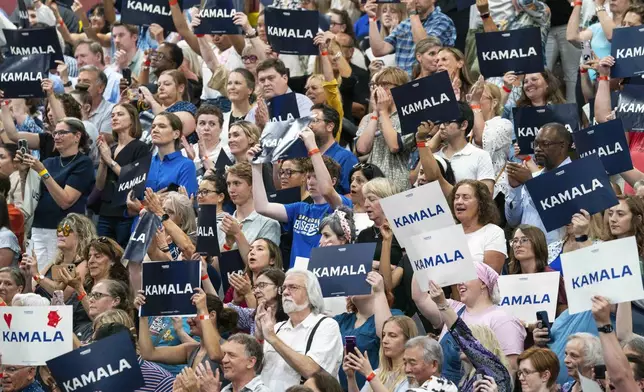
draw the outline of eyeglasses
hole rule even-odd
[[[279,172],[279,177],[283,177],[290,178],[293,174],[294,173],[302,173],[304,172],[300,170],[286,169],[280,169]]]
[[[105,293],[97,292],[92,292],[86,295],[89,299],[98,300],[99,300],[105,297],[111,297],[111,295]]]
[[[215,190],[205,189],[200,189],[197,191],[197,195],[200,196],[206,196],[211,193],[219,193]]]
[[[255,63],[258,61],[258,57],[254,55],[248,55],[246,56],[242,56],[241,58],[244,64],[249,63]]]
[[[56,131],[52,132],[52,136],[55,138],[57,136],[63,136],[72,133],[74,133],[74,131],[70,130],[62,130],[60,131]]]
[[[275,284],[268,282],[261,282],[254,285],[252,286],[252,290],[258,289],[261,290],[265,289],[267,287],[271,286],[275,286]]]
[[[387,88],[388,87],[396,87],[396,85],[395,83],[387,82],[380,82],[378,83],[374,82],[370,82],[369,85],[370,90],[372,90],[376,88],[377,87]]]
[[[539,141],[535,139],[533,143],[533,148],[537,148],[539,147],[545,149],[555,145],[563,144],[565,142],[561,141],[557,142],[543,141]]]
[[[11,366],[9,367],[5,367],[4,366],[3,373],[7,374],[14,374],[21,370],[28,368],[28,366]]]
[[[329,24],[330,26],[343,25],[345,24],[341,22],[338,22],[331,20]]]
[[[303,286],[295,285],[284,285],[278,288],[278,293],[279,295],[283,295],[284,292],[288,291],[291,293],[293,293],[299,290],[301,290],[305,288]]]
[[[73,230],[69,224],[65,223],[64,225],[60,226],[57,227],[57,234],[58,234],[62,233],[64,237],[68,237]]]
[[[521,246],[531,241],[530,240],[530,239],[526,237],[522,237],[520,238],[515,238],[509,241],[511,247],[515,247],[521,245]]]
[[[148,54],[150,60],[154,59],[159,61],[164,59],[165,57],[165,55],[164,54],[157,51],[154,51]]]
[[[527,378],[530,375],[539,372],[536,370],[529,370],[525,369],[521,370],[521,369],[517,371],[517,378],[523,377],[522,376]]]

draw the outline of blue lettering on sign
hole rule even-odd
[[[415,260],[414,263],[416,270],[420,270],[440,265],[445,264],[451,263],[460,260],[465,260],[460,250],[455,250],[452,258],[446,253],[435,255],[437,256],[431,256],[427,258],[423,258],[419,260]]]
[[[502,298],[501,306],[520,305],[531,305],[536,304],[551,303],[550,296],[547,294],[540,295],[534,294],[530,295],[526,295],[506,296]]]
[[[55,342],[59,341],[63,343],[64,339],[61,331],[55,331],[54,335],[53,337],[45,331],[27,331],[23,332],[7,331],[3,331],[2,334],[3,341],[8,342]]]
[[[437,204],[434,211],[430,208],[423,209],[419,211],[412,213],[406,215],[398,218],[394,218],[393,220],[396,227],[403,227],[407,225],[422,221],[422,220],[429,219],[438,215],[445,213],[444,209],[438,204]]]
[[[624,265],[620,274],[619,269],[614,268],[610,268],[610,270],[604,269],[579,276],[572,279],[572,285],[573,289],[581,288],[587,286],[607,280],[622,278],[626,276],[633,276],[632,272],[628,265]]]

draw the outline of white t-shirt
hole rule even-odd
[[[224,66],[229,72],[237,68],[243,68],[244,66],[242,59],[233,46],[222,52],[213,44],[213,50],[218,62]],[[202,64],[203,88],[201,98],[202,100],[209,99],[214,99],[219,97],[222,95],[219,91],[209,88],[208,84],[213,74],[204,61]]]
[[[468,143],[463,149],[455,153],[450,159],[445,155],[444,150],[440,150],[437,154],[441,157],[450,161],[454,174],[456,182],[466,179],[476,180],[480,181],[485,180],[495,180],[495,173],[491,158],[489,153]]]
[[[469,250],[474,261],[483,263],[485,251],[498,251],[507,257],[507,249],[505,235],[504,231],[498,226],[490,223],[472,233],[466,234]]]
[[[505,23],[517,14],[517,12],[512,1],[502,0],[489,0],[489,5],[490,15],[497,24],[501,24]],[[469,29],[475,29],[478,27],[482,26],[482,20],[476,5],[472,5],[470,9],[470,18]]]

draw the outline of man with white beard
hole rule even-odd
[[[264,339],[264,367],[261,375],[264,383],[272,392],[283,392],[290,386],[300,384],[321,369],[337,378],[343,355],[343,345],[340,330],[336,321],[323,315],[324,304],[320,286],[316,276],[311,271],[290,269],[287,273],[283,286],[277,289],[282,298],[283,311],[290,317],[287,321],[275,324],[275,309],[258,306],[256,317],[257,339]]]

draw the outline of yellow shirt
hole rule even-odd
[[[325,91],[327,99],[327,104],[334,109],[339,113],[340,120],[339,129],[335,138],[339,143],[342,128],[343,114],[344,116],[342,101],[338,86],[337,80],[334,80],[330,82],[323,82],[322,85]]]

